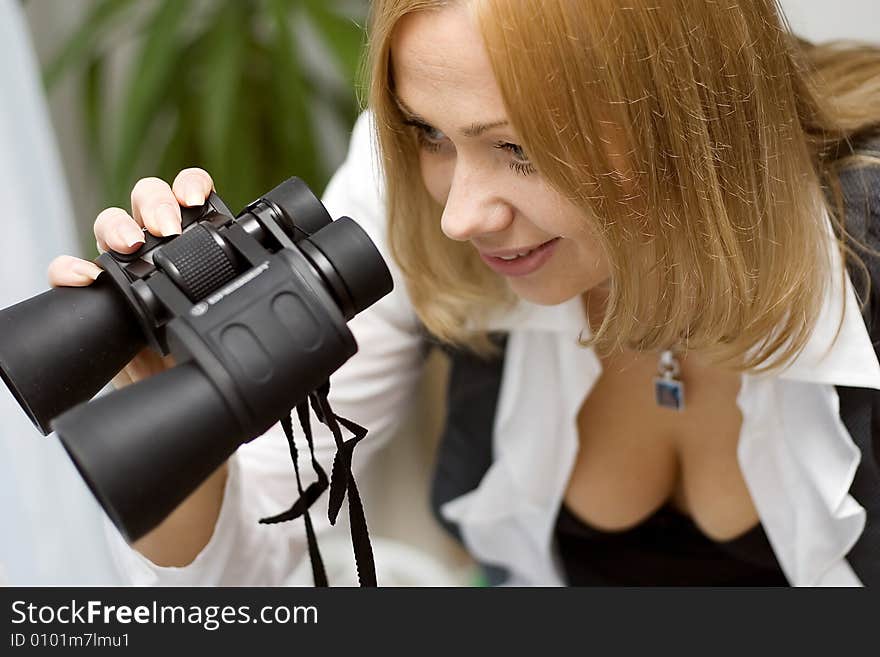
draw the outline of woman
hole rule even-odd
[[[331,213],[355,215],[396,264],[397,291],[351,323],[362,351],[334,376],[334,407],[371,429],[374,448],[407,405],[427,339],[449,350],[453,365],[447,427],[438,458],[432,497],[439,517],[498,582],[536,584],[856,584],[879,580],[875,535],[879,524],[877,464],[871,460],[869,418],[880,394],[880,367],[840,250],[849,231],[876,241],[878,216],[864,212],[871,186],[844,212],[835,200],[841,155],[880,126],[879,54],[868,49],[837,52],[794,43],[771,0],[723,5],[682,0],[411,2],[374,2],[371,36],[370,109],[356,127],[349,156],[324,195]],[[116,546],[123,567],[136,583],[279,583],[305,552],[298,533],[255,525],[256,518],[281,510],[294,496],[281,440],[262,439],[247,445],[134,550]],[[132,192],[132,216],[111,207],[94,224],[99,247],[128,252],[139,246],[141,227],[165,236],[179,231],[179,205],[201,204],[213,183],[205,171],[183,170],[171,187],[156,179],[141,179]],[[49,267],[54,285],[88,284],[99,273],[92,264],[64,257]],[[164,366],[146,353],[124,370],[134,381]],[[373,158],[367,132],[375,122],[384,180],[366,174]],[[848,254],[864,300],[868,271]]]

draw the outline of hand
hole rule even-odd
[[[181,217],[180,206],[201,206],[213,188],[212,177],[200,168],[187,168],[178,173],[171,186],[161,179],[153,177],[139,179],[131,193],[131,215],[121,208],[107,208],[98,215],[94,223],[94,232],[98,250],[102,253],[110,249],[122,253],[132,253],[144,244],[143,229],[156,236],[169,236],[181,233]],[[61,255],[54,259],[48,267],[48,279],[51,286],[87,286],[92,284],[102,270],[95,263],[68,255]],[[125,366],[112,381],[118,389],[174,366],[172,356],[162,357],[146,347]]]

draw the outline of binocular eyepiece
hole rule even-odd
[[[43,435],[55,431],[93,493],[127,540],[135,541],[157,525],[242,444],[262,434],[312,391],[320,387],[358,348],[346,322],[390,292],[393,284],[386,264],[367,234],[348,216],[333,221],[322,204],[302,181],[292,177],[233,216],[215,192],[201,208],[182,208],[182,235],[162,239],[145,232],[145,243],[135,254],[103,253],[96,261],[104,270],[91,287],[54,289],[0,311],[0,377]],[[88,402],[145,346],[174,358],[176,366]]]

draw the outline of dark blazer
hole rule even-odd
[[[436,457],[431,496],[432,507],[439,522],[461,541],[459,528],[445,519],[439,511],[443,504],[476,488],[492,463],[492,434],[504,360],[505,334],[495,334],[491,337],[501,349],[496,357],[484,359],[464,351],[441,346],[450,357],[451,369],[448,387],[446,423]],[[840,403],[840,417],[861,453],[861,460],[850,491],[851,495],[867,510],[866,529],[847,556],[851,568],[865,585],[880,584],[880,390],[837,386]],[[845,218],[850,245],[868,266],[870,279],[870,298],[863,314],[875,351],[880,359],[880,166],[849,170],[843,173],[840,180],[845,206]],[[847,268],[859,299],[867,298],[868,279],[849,259]],[[504,570],[493,566],[483,565],[489,584],[502,583],[506,577]],[[855,152],[880,155],[880,138],[867,143]]]
[[[847,557],[851,567],[865,585],[880,584],[880,391],[869,389],[837,386],[840,403],[840,415],[853,440],[860,449],[862,457],[850,491],[853,497],[867,510],[867,520],[865,530]],[[863,316],[875,351],[880,358],[880,165],[845,172],[841,177],[841,185],[845,201],[847,231],[853,239],[847,242],[859,255],[868,268],[870,280],[852,263],[848,262],[848,270],[859,298],[868,300]],[[868,143],[857,151],[880,157],[880,139]]]

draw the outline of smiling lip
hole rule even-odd
[[[553,254],[559,241],[558,237],[534,247],[527,247],[523,249],[512,249],[495,251],[491,253],[480,252],[481,259],[492,269],[505,276],[524,276],[532,273],[545,264]],[[504,260],[499,256],[511,256],[531,250],[527,255],[510,260]]]

